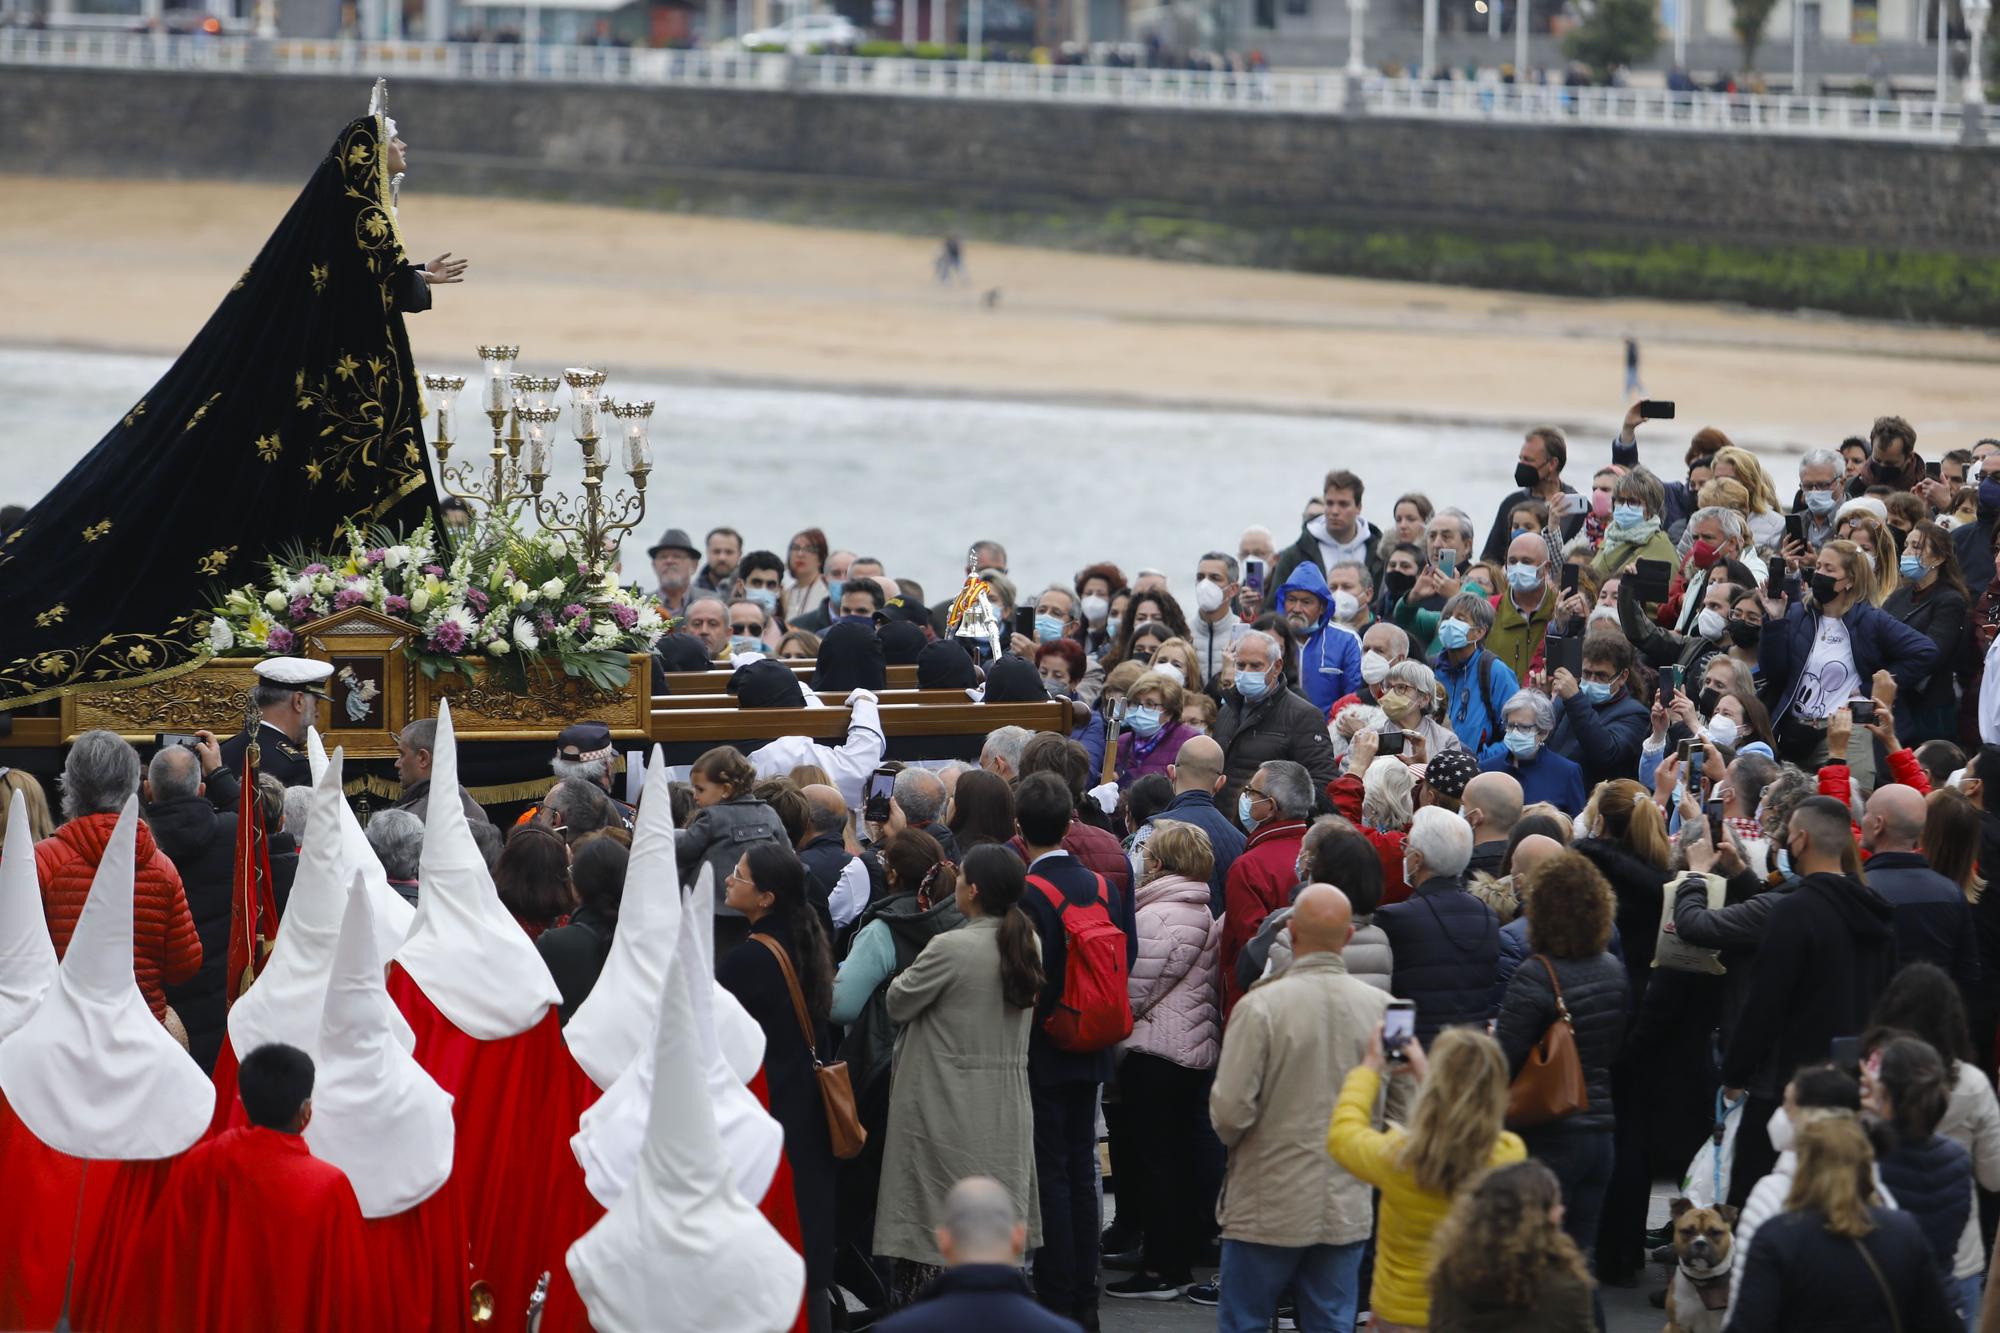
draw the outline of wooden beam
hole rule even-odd
[[[921,690],[917,689],[899,690],[892,689],[878,692],[878,700],[882,705],[911,704],[925,706],[964,705],[972,702],[963,689]],[[656,716],[664,711],[683,711],[693,709],[733,709],[739,706],[737,695],[725,694],[679,694],[653,697],[651,705]],[[829,707],[843,707],[848,692],[820,691],[816,696]]]
[[[672,694],[724,694],[734,669],[724,662],[705,672],[668,672],[654,678],[663,681]],[[916,688],[916,667],[912,664],[897,664],[886,667],[886,685],[894,690]],[[816,666],[812,660],[780,663],[793,670],[796,675],[809,678]]]
[[[850,710],[837,706],[814,709],[661,708],[656,704],[653,716],[653,738],[663,743],[705,742],[709,744],[756,743],[792,736],[838,741],[848,733]],[[1069,732],[1069,708],[1065,701],[1050,700],[1025,703],[991,704],[886,704],[880,710],[885,736],[891,739],[910,737],[979,736],[1009,724],[1035,731]]]

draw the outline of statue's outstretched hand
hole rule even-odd
[[[463,281],[463,276],[468,266],[468,260],[452,258],[451,253],[447,252],[429,261],[419,269],[425,280],[432,285],[443,283],[458,283]]]

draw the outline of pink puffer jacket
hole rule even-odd
[[[1138,956],[1129,976],[1129,996],[1135,1022],[1132,1035],[1121,1050],[1145,1052],[1191,1069],[1214,1068],[1218,1058],[1221,1033],[1218,987],[1218,956],[1222,922],[1211,915],[1209,884],[1164,874],[1136,890]]]

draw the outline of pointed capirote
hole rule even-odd
[[[312,1116],[303,1136],[315,1155],[343,1169],[353,1186],[365,1218],[389,1217],[417,1206],[443,1186],[452,1170],[455,1138],[451,1098],[396,1039],[392,1018],[398,1011],[385,990],[383,966],[376,942],[372,898],[360,873],[351,876],[319,1025]]]
[[[58,963],[49,933],[41,896],[24,793],[16,788],[10,798],[4,847],[0,847],[0,1040],[17,1029],[31,1016],[56,978]]]
[[[388,882],[386,873],[381,866],[352,807],[343,799],[337,812],[341,837],[346,845],[345,864],[360,866],[370,890],[379,951],[384,958],[393,957],[408,934],[415,910]],[[316,729],[309,728],[307,734],[308,764],[316,785],[329,760]],[[399,1039],[407,1048],[413,1046],[414,1038],[405,1025],[399,1025]]]
[[[472,837],[460,798],[455,740],[448,703],[440,703],[420,875],[419,901],[412,925],[395,958],[433,1004],[465,1034],[481,1041],[512,1037],[540,1022],[549,1007],[560,1003],[560,992],[535,946],[501,902],[484,859]]]
[[[214,1089],[208,1078],[154,1016],[136,982],[134,970],[135,839],[139,808],[136,794],[126,800],[53,983],[28,1021],[0,1043],[0,1091],[22,1123],[45,1145],[72,1156],[100,1160],[151,1160],[170,1157],[193,1145],[205,1131],[214,1106]]]

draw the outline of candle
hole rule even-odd
[[[454,406],[452,398],[448,392],[439,396],[436,405],[436,441],[441,444],[449,444],[453,442],[453,420]]]
[[[487,411],[507,411],[511,405],[511,378],[507,372],[506,363],[491,360],[488,364],[487,389]]]
[[[594,397],[578,395],[575,402],[576,434],[578,438],[597,438],[600,433],[599,428],[598,405]]]
[[[531,477],[547,477],[549,448],[545,427],[540,421],[532,421],[528,426],[529,473]]]
[[[626,470],[632,473],[650,468],[649,451],[647,447],[646,433],[643,424],[635,422],[628,428],[626,435]]]

